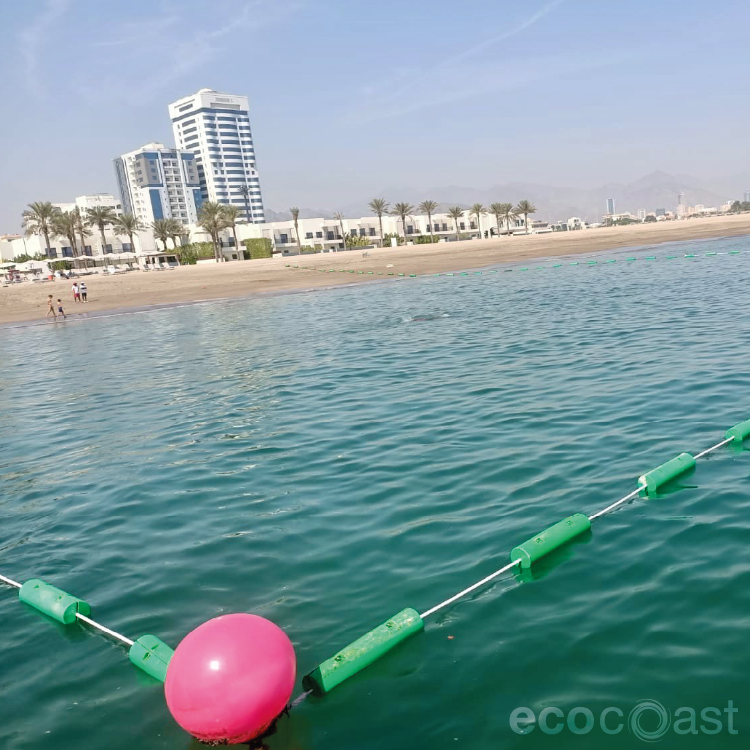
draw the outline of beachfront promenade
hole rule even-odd
[[[343,252],[305,255],[291,262],[303,262],[307,267],[383,271],[391,264],[393,272],[423,274],[455,271],[507,262],[677,241],[706,239],[714,237],[750,235],[750,214],[740,214],[713,218],[643,224],[550,234],[507,237],[368,250],[366,255],[359,249]],[[93,276],[89,282],[89,301],[86,312],[211,299],[239,297],[251,294],[285,292],[356,283],[351,274],[296,274],[286,267],[290,261],[287,256],[268,259],[182,267],[162,273],[133,272],[111,276]],[[0,288],[0,324],[45,318],[47,293],[70,302],[70,281],[62,280],[53,282],[25,283]],[[79,312],[69,305],[69,312]]]

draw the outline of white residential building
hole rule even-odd
[[[346,236],[356,236],[374,246],[381,244],[380,223],[376,215],[356,218],[344,218],[340,223],[337,219],[311,218],[298,220],[299,241],[301,246],[326,251],[344,250]],[[456,237],[455,221],[446,214],[436,213],[431,216],[431,223],[426,215],[414,215],[407,218],[405,231],[401,219],[391,215],[382,216],[383,235],[406,237],[407,242],[417,242],[420,236],[427,237],[431,234],[439,241],[453,241]],[[289,220],[259,224],[237,224],[236,230],[240,242],[246,239],[265,238],[270,239],[276,252],[297,253],[297,238],[293,220]],[[476,224],[476,216],[469,216],[468,211],[458,221],[458,230],[462,239],[479,238],[480,232]],[[497,223],[493,215],[482,216],[482,236],[497,237]],[[500,233],[525,233],[524,217],[516,217],[509,228],[504,222],[500,222]],[[191,241],[198,242],[211,241],[207,233],[198,226],[189,227]],[[233,254],[233,236],[231,230],[225,230],[222,242],[228,258]],[[538,231],[550,231],[545,221]]]
[[[76,197],[73,202],[67,203],[53,203],[53,206],[67,212],[77,208],[85,214],[86,209],[103,206],[109,207],[117,214],[122,213],[122,204],[112,194],[106,193],[100,193],[96,194],[86,195]]]
[[[169,105],[169,112],[172,122],[175,141],[178,148],[191,151],[195,156],[203,200],[234,205],[242,210],[247,221],[253,223],[263,223],[265,219],[259,177],[256,167],[256,159],[249,118],[249,102],[247,97],[222,93],[211,89],[202,89],[195,94],[181,99]],[[240,190],[247,187],[250,195],[244,196]]]
[[[116,236],[110,227],[105,232],[105,241],[103,245],[99,231],[94,229],[85,239],[82,252],[80,240],[78,236],[75,249],[71,245],[67,237],[50,235],[50,247],[46,249],[44,237],[36,235],[5,240],[0,240],[0,254],[4,261],[11,261],[23,255],[34,257],[40,255],[52,260],[61,260],[88,259],[88,265],[107,265],[113,263],[112,257],[127,253],[135,253],[131,260],[137,260],[137,255],[156,252],[157,248],[152,235],[147,231],[135,234],[136,248],[131,248],[128,236]]]
[[[192,152],[168,147],[161,143],[149,143],[134,151],[122,155],[113,161],[124,212],[132,214],[146,227],[157,219],[173,218],[186,225],[197,222],[197,212],[202,201],[196,158]]]
[[[21,256],[44,256],[52,260],[66,260],[84,262],[89,266],[96,265],[108,265],[113,263],[113,256],[129,254],[126,259],[131,261],[136,260],[136,256],[156,252],[156,243],[150,230],[144,230],[135,234],[134,239],[135,247],[131,247],[129,237],[116,234],[111,226],[106,226],[104,242],[97,227],[88,227],[82,243],[78,233],[74,248],[68,237],[50,232],[50,245],[48,249],[43,235],[8,235],[0,236],[0,257],[5,261],[11,261]],[[110,194],[102,193],[75,197],[74,201],[53,203],[54,207],[63,212],[69,212],[78,209],[84,217],[87,209],[99,206],[108,206],[117,214],[122,213],[121,204]]]

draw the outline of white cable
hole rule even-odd
[[[457,600],[519,564],[521,560],[516,560],[493,573],[450,598],[433,607],[420,615],[421,618],[424,619],[432,614]]]
[[[82,614],[76,612],[76,617],[91,626],[111,636],[130,646],[134,645],[134,642],[126,637],[102,625]],[[21,588],[21,584],[1,574],[0,575],[0,581],[6,583],[19,589]]]
[[[639,485],[639,487],[631,493],[615,503],[593,515],[589,516],[589,520],[592,521],[617,507],[621,504],[629,500],[638,494],[641,490],[646,488],[642,485]],[[714,451],[732,441],[735,437],[730,437],[694,456],[694,460],[698,460],[708,454]]]
[[[0,574],[0,580],[5,583],[19,589],[21,588],[21,584],[11,579]]]
[[[694,457],[695,461],[717,449],[730,442],[734,440],[734,435],[733,437],[728,438],[706,450],[705,450]]]
[[[638,488],[621,499],[593,515],[589,516],[589,521],[592,521],[631,499],[637,495],[642,490],[646,488],[642,485],[639,485]]]
[[[134,642],[121,634],[109,629],[84,615],[76,612],[76,617],[84,622],[97,629],[121,641],[129,646],[133,646]]]

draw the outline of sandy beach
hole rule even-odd
[[[70,281],[26,283],[0,287],[0,324],[44,319],[46,308],[47,294],[62,298],[67,315],[200,300],[237,297],[261,293],[302,290],[342,284],[364,283],[369,279],[349,274],[323,274],[286,267],[291,263],[317,268],[353,269],[359,271],[383,271],[392,263],[391,271],[408,274],[423,274],[455,271],[535,258],[550,257],[644,245],[750,234],[750,214],[644,224],[552,234],[520,236],[371,250],[366,258],[359,249],[348,252],[237,262],[215,265],[187,266],[165,271],[133,272],[111,276],[96,275],[87,277],[89,304],[73,304]]]

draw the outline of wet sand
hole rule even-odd
[[[86,305],[72,302],[71,281],[27,282],[0,288],[0,324],[45,319],[47,294],[62,298],[67,315],[127,309],[212,299],[241,297],[254,294],[299,291],[343,284],[364,283],[373,278],[343,274],[314,273],[317,268],[413,274],[427,274],[485,267],[501,263],[679,241],[750,235],[750,213],[723,217],[644,224],[561,233],[510,237],[371,250],[366,258],[361,250],[209,265],[188,266],[162,271],[137,271],[111,276],[95,275],[86,277],[89,301]],[[304,265],[313,270],[291,269],[288,264]]]

